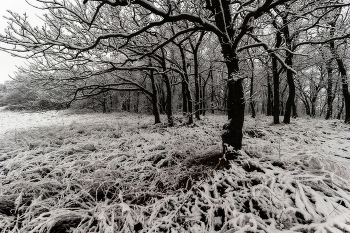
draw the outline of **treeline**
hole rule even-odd
[[[175,0],[171,1],[165,0],[156,1],[140,0],[97,1],[37,0],[46,14],[42,16],[44,27],[32,27],[27,16],[10,12],[8,29],[0,37],[1,49],[15,55],[30,58],[26,66],[20,68],[15,78],[14,85],[22,85],[50,101],[57,99],[68,107],[83,107],[105,112],[116,111],[152,112],[156,123],[160,122],[160,114],[167,114],[167,125],[172,126],[174,113],[181,113],[188,118],[188,125],[206,113],[227,112],[228,118],[222,138],[223,144],[240,150],[242,144],[244,116],[249,112],[253,117],[260,113],[273,116],[274,123],[278,125],[282,114],[284,123],[289,124],[292,117],[305,114],[313,117],[342,118],[350,124],[350,100],[348,71],[349,37],[348,25],[350,21],[349,2],[340,0],[288,0],[260,1],[195,0],[189,1]]]
[[[64,109],[69,107],[77,109],[89,109],[94,111],[107,113],[123,111],[137,113],[153,113],[152,100],[141,90],[122,91],[118,90],[109,90],[99,93],[88,94],[84,93],[75,101],[74,96],[57,87],[55,91],[50,91],[46,89],[30,87],[16,79],[0,85],[0,106],[5,106],[9,110],[55,110]],[[301,75],[296,77],[296,115],[303,116],[344,119],[344,100],[338,70],[335,66],[331,72],[326,70],[326,63],[321,60],[312,67],[312,61],[308,60],[305,64],[306,70],[301,70]],[[218,113],[222,114],[226,112],[227,92],[225,81],[227,71],[221,67],[214,67],[205,62],[201,67],[200,77],[197,85],[194,79],[194,75],[189,74],[189,93],[191,101],[187,101],[187,94],[184,90],[181,76],[175,77],[171,80],[172,94],[171,98],[173,111],[177,114],[186,113],[190,114],[188,109],[192,109],[192,115],[198,118],[202,115]],[[261,61],[255,59],[255,63],[247,64],[247,70],[255,69],[245,81],[245,94],[248,104],[245,113],[254,116],[258,114],[273,116],[274,106],[272,67],[264,67]],[[155,85],[157,93],[157,101],[160,114],[166,114],[167,103],[165,83],[160,79]],[[288,84],[281,73],[279,100],[279,115],[284,116],[286,103],[288,95]],[[328,103],[327,87],[330,78],[334,85],[332,92],[332,101]],[[145,80],[145,89],[151,89],[151,84]],[[128,74],[133,76],[142,75],[141,71]],[[193,64],[187,63],[188,70],[194,70]],[[329,109],[335,110],[330,113]],[[27,76],[26,81],[31,78]],[[198,104],[195,103],[198,98]],[[330,109],[329,104],[333,106]]]

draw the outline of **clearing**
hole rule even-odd
[[[162,124],[154,125],[152,116],[122,113],[102,114],[77,114],[67,111],[35,113],[24,113],[0,111],[0,232],[7,232],[297,232],[350,232],[350,126],[338,120],[329,120],[298,118],[290,124],[272,125],[272,119],[262,116],[252,119],[247,115],[244,130],[244,148],[240,153],[226,155],[232,160],[223,160],[217,165],[221,157],[221,129],[226,116],[208,116],[190,126],[183,125],[181,117],[177,118],[175,127],[169,128]]]

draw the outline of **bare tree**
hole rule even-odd
[[[227,71],[227,96],[228,122],[222,135],[224,150],[229,146],[239,150],[242,146],[245,99],[243,85],[243,81],[247,74],[240,70],[240,53],[248,48],[263,46],[269,53],[273,54],[280,63],[287,71],[288,81],[291,87],[289,91],[290,97],[287,104],[288,112],[293,103],[294,99],[292,86],[294,70],[292,66],[292,60],[297,47],[291,43],[300,32],[305,32],[318,25],[318,21],[322,16],[316,16],[311,25],[306,25],[292,35],[288,31],[290,22],[295,19],[312,18],[315,9],[335,6],[342,7],[348,5],[337,1],[320,1],[310,0],[305,2],[292,0],[238,1],[216,0],[181,1],[177,0],[173,1],[163,0],[156,1],[144,0],[76,0],[72,1],[62,0],[38,0],[48,12],[43,18],[46,24],[43,28],[31,27],[26,17],[11,12],[10,24],[5,35],[0,35],[0,42],[8,44],[1,49],[14,54],[25,53],[30,57],[41,56],[50,56],[72,61],[81,59],[104,64],[103,70],[144,70],[153,71],[155,75],[162,77],[167,87],[168,117],[171,116],[171,85],[167,73],[173,69],[164,59],[161,67],[150,67],[147,60],[151,55],[159,56],[166,52],[165,47],[178,37],[199,31],[206,31],[211,34],[215,34],[218,39]],[[256,34],[259,30],[259,19],[271,20],[273,11],[278,13],[282,20],[279,28],[284,34],[286,59],[282,58],[278,51],[270,48],[268,42],[264,42],[264,38]],[[160,30],[171,27],[172,24],[186,23],[189,27],[181,27],[175,34],[167,33],[162,37],[162,41],[157,40]],[[111,52],[126,56],[123,60],[113,61],[106,59]],[[255,39],[255,43],[243,46],[242,39],[248,36]],[[149,38],[149,43],[139,48],[140,41],[144,41],[145,37]],[[294,16],[289,19],[279,13]],[[287,111],[284,122],[289,123]],[[287,3],[293,7],[285,8]],[[8,45],[15,45],[9,49]]]

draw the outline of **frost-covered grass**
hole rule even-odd
[[[154,126],[152,116],[121,113],[105,114],[74,114],[66,111],[58,112],[51,111],[44,113],[24,113],[0,112],[0,232],[321,232],[350,232],[350,127],[337,120],[297,119],[289,125],[273,125],[270,118],[260,116],[254,119],[247,117],[244,129],[244,148],[237,154],[229,154],[230,160],[222,160],[220,166],[214,170],[221,156],[220,132],[226,116],[209,116],[191,126],[182,125],[177,119],[177,127],[169,128],[161,124]]]

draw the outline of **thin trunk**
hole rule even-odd
[[[182,85],[182,99],[183,115],[186,115],[188,111],[187,100],[187,84],[185,80],[184,81],[184,77],[181,83]]]
[[[137,113],[139,112],[139,92],[136,92],[136,102],[134,111]]]
[[[188,108],[188,118],[189,116],[188,124],[193,124],[193,102],[191,94],[189,87],[189,85],[186,87],[188,87],[186,93],[187,93],[187,97],[188,103],[187,102]],[[187,81],[188,83],[188,79],[187,77]]]
[[[200,110],[201,88],[200,81],[201,83],[199,72],[199,71],[198,50],[204,36],[204,32],[201,32],[198,40],[196,44],[194,46],[191,41],[190,39],[190,44],[192,49],[194,62],[194,70],[195,90],[195,116],[197,120],[200,120],[200,114],[201,114]]]
[[[252,74],[250,80],[250,103],[251,113],[251,117],[254,118],[256,117],[255,107],[255,103],[253,99],[254,85],[254,63],[251,58],[252,72]]]
[[[155,118],[155,124],[160,123],[161,123],[160,116],[158,98],[158,92],[157,87],[155,83],[154,72],[152,69],[150,72],[150,77],[151,81],[152,91],[153,95],[151,96],[152,100],[153,114]]]
[[[164,49],[161,49],[162,53],[162,67],[163,71],[162,76],[164,83],[165,81],[166,90],[167,94],[166,95],[166,113],[168,122],[168,126],[172,127],[173,126],[174,126],[173,116],[172,109],[172,91],[170,79],[166,73],[164,72],[167,70],[165,58],[165,54]]]
[[[292,108],[295,103],[294,104],[295,98],[295,87],[293,73],[289,68],[287,71],[287,81],[289,89],[289,93],[288,98],[286,104],[286,106],[283,123],[289,124],[292,113]],[[286,18],[282,19],[286,25],[283,29],[283,33],[285,37],[286,43],[286,45],[289,51],[286,52],[287,56],[285,61],[286,63],[289,67],[293,67],[293,61],[292,44],[292,38],[290,38],[289,29]],[[293,111],[293,117],[297,117],[294,114],[297,113]]]
[[[325,119],[329,119],[332,118],[333,110],[333,102],[334,98],[333,89],[333,74],[332,59],[329,59],[329,61],[327,61],[327,72],[328,76],[327,83],[327,110]]]
[[[347,76],[346,68],[344,64],[343,59],[341,58],[336,50],[334,41],[330,41],[330,47],[332,54],[336,61],[338,66],[339,71],[341,75],[341,80],[343,97],[344,97],[343,103],[345,104],[345,123],[350,123],[350,96],[349,89],[347,81],[348,77]],[[331,36],[335,34],[335,26],[336,20],[330,23],[331,28],[330,33]]]
[[[110,111],[114,110],[113,109],[113,99],[111,94],[109,94],[109,99]]]
[[[337,119],[340,120],[343,113],[344,105],[344,100],[345,99],[341,98],[341,102],[342,102],[341,106],[338,108],[338,112]]]
[[[284,110],[285,110],[284,106],[284,102],[282,101],[280,105],[280,109],[279,112],[280,110],[280,115],[283,116],[284,114]]]
[[[273,91],[274,89],[273,98],[274,96],[273,104],[273,112],[274,124],[279,124],[280,122],[279,118],[280,110],[280,92],[279,88],[280,84],[280,80],[278,70],[277,59],[273,54],[272,57],[272,61],[273,81]],[[276,43],[275,47],[278,48],[279,48],[282,42],[281,32],[277,32],[276,37]]]
[[[314,98],[311,98],[311,117],[315,117],[316,115],[316,102],[317,98],[316,97],[312,97]]]
[[[320,112],[319,117],[322,117],[323,114],[326,106],[327,105],[326,100],[322,107]]]
[[[201,111],[203,116],[207,115],[206,114],[206,106],[207,108],[206,101],[206,87],[208,83],[210,76],[211,70],[211,66],[210,64],[210,69],[208,75],[208,76],[205,81],[203,78],[203,81],[201,95]]]
[[[202,76],[203,75],[199,74],[199,114],[202,115],[203,115],[203,109],[204,111],[203,103],[204,105],[203,90],[203,83]]]
[[[195,89],[195,116],[197,120],[200,120],[200,111],[199,113],[200,105],[200,91],[199,78],[198,55],[196,51],[192,51],[194,52],[194,71]]]
[[[338,64],[339,70],[341,74],[342,91],[344,99],[343,100],[343,105],[345,105],[345,123],[350,123],[350,95],[348,87],[346,69],[342,59],[338,57],[336,58]]]
[[[273,113],[273,103],[272,99],[273,97],[271,84],[270,77],[271,76],[267,75],[267,90],[268,88],[267,93],[267,116],[271,116]]]
[[[311,114],[310,107],[308,101],[307,100],[303,100],[302,98],[302,102],[304,103],[306,113],[309,117]]]
[[[265,100],[266,94],[264,90],[263,92],[263,96],[262,103],[261,114],[266,114],[266,98]]]
[[[186,91],[185,89],[187,102],[187,108],[188,112],[187,113],[189,118],[188,123],[188,124],[192,124],[193,122],[193,106],[191,94],[190,89],[189,81],[189,77],[187,69],[186,58],[183,48],[180,46],[178,46],[179,48],[182,60],[182,67],[183,71],[182,78],[186,85]]]
[[[292,106],[292,116],[293,118],[297,118],[298,117],[297,110],[296,102],[295,100]]]
[[[205,116],[206,114],[206,96],[205,91],[206,87],[206,83],[205,83],[202,88],[202,100],[201,104],[202,102],[201,107],[202,115]]]
[[[166,86],[167,95],[166,96],[166,103],[167,101],[166,107],[166,111],[168,123],[168,126],[172,127],[174,124],[172,110],[172,93],[170,80],[168,76],[164,74],[162,75]]]
[[[101,103],[103,111],[104,114],[105,112],[106,114],[107,110],[106,102],[107,104],[106,97],[103,97]]]
[[[211,68],[210,70],[211,86],[211,102],[212,114],[215,114],[214,105],[215,107],[214,102],[215,91],[214,84],[213,72]]]

